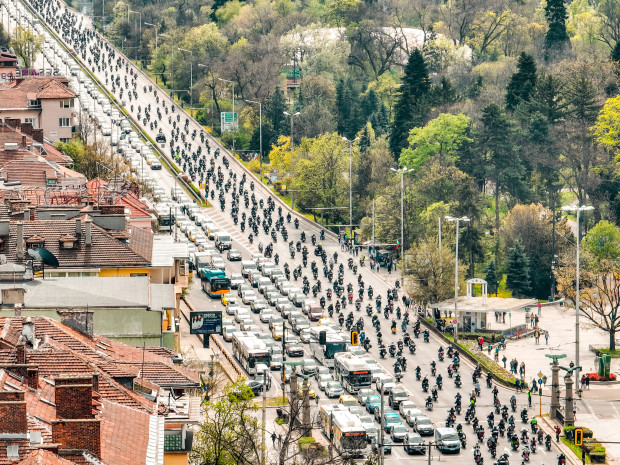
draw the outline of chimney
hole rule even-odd
[[[0,220],[0,236],[8,236],[9,234],[9,227],[10,221],[8,220]]]
[[[21,260],[24,258],[24,227],[23,222],[17,222],[17,241],[16,254],[18,259]]]
[[[80,237],[82,233],[81,223],[81,219],[77,218],[79,219],[76,219],[76,230],[75,228],[76,237]]]
[[[21,146],[23,148],[25,148],[27,145],[27,137],[26,135],[22,135]]]
[[[18,434],[26,436],[28,427],[27,422],[27,409],[24,392],[22,391],[0,391],[0,435],[9,434]]]
[[[61,323],[91,338],[94,336],[93,323],[93,312],[88,310],[82,311],[57,311],[61,318]]]
[[[32,132],[32,136],[34,141],[39,143],[43,143],[44,142],[43,138],[44,136],[43,129],[33,129]]]
[[[30,221],[30,208],[26,207],[24,210],[23,215],[23,220],[26,221]]]
[[[32,389],[38,390],[38,367],[34,366],[36,367],[28,367],[27,370],[27,382],[28,386]]]
[[[92,220],[86,218],[85,223],[85,245],[90,246],[92,243]]]
[[[26,356],[25,343],[21,342],[17,344],[16,349],[16,363],[19,364],[26,364]]]

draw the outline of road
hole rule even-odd
[[[44,20],[77,54],[106,90],[120,102],[127,100],[127,91],[120,97],[122,86],[105,85],[107,77],[109,83],[112,73],[122,81],[134,82],[138,100],[132,99],[125,107],[137,124],[154,139],[160,128],[169,139],[174,127],[165,114],[159,121],[158,129],[152,130],[149,123],[138,121],[137,101],[142,108],[151,106],[153,114],[157,108],[175,109],[174,114],[179,116],[181,128],[187,118],[187,135],[195,130],[199,134],[203,129],[171,101],[165,92],[155,87],[150,79],[125,59],[125,64],[115,65],[123,58],[120,52],[88,27],[89,21],[77,13],[66,10],[64,4],[55,0],[31,1],[32,6],[38,10]],[[203,209],[204,213],[222,229],[231,233],[235,245],[242,253],[245,259],[258,252],[257,245],[271,243],[271,238],[260,229],[252,244],[248,239],[248,230],[244,233],[234,224],[230,208],[234,200],[232,189],[224,193],[225,210],[213,207]],[[271,194],[268,188],[255,179],[216,141],[207,135],[212,154],[218,147],[223,154],[214,160],[203,151],[201,156],[207,168],[213,160],[213,173],[221,171],[224,182],[229,181],[237,187],[243,174],[249,177],[244,189],[254,179],[256,201],[266,201]],[[415,355],[405,354],[408,364],[402,383],[416,404],[423,407],[425,396],[414,376],[414,368],[419,365],[423,376],[430,376],[430,362],[437,357],[439,342],[431,337],[431,343],[423,343],[421,339],[416,340],[418,349]],[[457,392],[461,393],[465,404],[474,387],[471,377],[473,367],[463,362],[461,372],[464,383],[458,390],[447,374],[447,362],[438,362],[438,371],[444,377],[444,388],[439,394],[439,399],[429,416],[435,425],[442,425]],[[363,266],[359,271],[366,286],[372,285],[376,295],[382,295],[384,300],[388,289],[392,288],[396,275],[378,274]],[[361,311],[354,316],[364,318],[366,331],[374,345],[369,353],[386,372],[393,373],[392,358],[380,359],[374,331],[365,312]],[[196,284],[190,291],[190,299],[195,308],[205,309],[212,308],[222,309],[220,303],[207,297]],[[278,240],[274,245],[274,252],[281,256],[280,267],[287,261],[291,268],[301,265],[301,253],[294,259],[289,258],[288,246],[279,233]],[[308,236],[319,233],[321,227],[301,217],[301,228],[296,231],[291,223],[286,225],[291,240],[297,242],[303,230]],[[486,416],[491,410],[492,397],[489,388],[483,387],[478,403],[478,418],[486,427]],[[186,146],[188,172],[192,164],[195,168],[194,181],[199,182],[206,173],[197,162],[188,162],[201,144],[196,141],[188,141]],[[329,257],[338,251],[340,263],[350,256],[342,251],[335,235],[328,234],[322,243]],[[146,171],[167,193],[175,184],[174,178],[166,171]],[[558,452],[554,448],[550,453],[539,449],[531,461],[535,464],[553,461]],[[238,212],[254,217],[269,218],[269,213],[259,207],[254,212],[241,201]],[[468,450],[457,456],[445,456],[448,463],[473,463],[472,453]],[[403,334],[387,334],[389,322],[381,316],[384,338],[388,344],[397,341]],[[344,283],[352,283],[357,297],[357,276],[345,266]],[[456,421],[463,423],[468,439],[468,449],[474,444],[473,428],[465,423],[461,414]],[[395,446],[393,456],[387,458],[386,463],[398,463],[406,456]],[[499,399],[506,405],[514,392],[500,387]],[[227,263],[227,272],[240,272],[239,263]],[[518,411],[526,405],[526,394],[518,394]],[[285,216],[288,208],[275,198],[276,206],[273,219],[277,220],[277,207],[282,206]],[[500,438],[498,450],[501,454],[507,446],[506,438]],[[493,463],[488,451],[483,446],[483,456],[487,463]],[[169,144],[162,150],[166,156],[173,160]],[[520,451],[515,453],[508,451],[512,461],[519,460]],[[274,382],[272,389],[274,396],[279,388],[279,382]],[[230,170],[223,165],[224,153],[230,164]],[[307,243],[310,251],[309,262],[316,259],[312,254],[313,247]],[[309,269],[305,268],[302,272],[313,282]],[[529,409],[530,416],[538,411],[537,406]],[[253,315],[258,325],[266,331],[266,327]],[[322,277],[324,291],[328,286],[326,279]],[[517,420],[517,432],[524,426]],[[369,302],[366,294],[362,308]],[[348,305],[345,314],[354,309]],[[153,86],[153,91],[148,91],[148,86]],[[15,5],[7,0],[4,4]]]

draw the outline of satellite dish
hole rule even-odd
[[[6,264],[7,262],[7,260],[6,255],[2,254],[0,254],[0,265]]]
[[[39,261],[46,265],[54,267],[58,267],[59,265],[58,259],[51,252],[46,249],[39,247],[32,249],[28,249],[28,253],[35,261]]]

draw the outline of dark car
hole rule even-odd
[[[287,356],[292,357],[303,357],[304,353],[303,348],[299,345],[295,343],[291,343],[293,344],[286,344],[286,352]]]
[[[404,451],[411,455],[417,453],[426,454],[426,447],[424,441],[419,434],[415,433],[408,433],[404,441]]]
[[[262,391],[263,389],[263,383],[259,381],[255,380],[246,380],[245,383],[251,390],[253,392],[254,396],[258,396]]]
[[[229,261],[240,261],[242,260],[242,256],[239,250],[232,248],[233,249],[229,249],[227,253],[227,257]]]
[[[391,446],[392,442],[389,438],[389,437],[384,436],[383,445],[383,453],[386,454],[390,454],[390,456],[392,451]],[[377,442],[373,441],[372,445],[372,449],[374,453],[378,453],[379,451],[379,447]]]
[[[404,389],[398,388],[392,388],[389,395],[388,402],[389,406],[395,409],[399,409],[400,402],[408,400],[408,396]]]

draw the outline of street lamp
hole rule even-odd
[[[580,211],[589,211],[594,210],[594,207],[585,205],[579,206],[569,205],[571,206],[563,206],[561,210],[576,212],[577,226],[576,275],[576,291],[575,308],[576,312],[575,331],[576,338],[575,345],[575,389],[577,393],[579,390],[579,383],[580,379],[579,372],[580,367],[579,358],[580,335],[579,326],[580,298],[580,237],[581,233],[580,228]]]
[[[263,181],[263,153],[262,130],[262,102],[254,101],[246,99],[246,102],[259,105],[259,148],[260,156],[259,154],[260,160],[260,177],[262,183]]]
[[[235,118],[235,100],[234,85],[235,85],[234,81],[218,78],[219,81],[230,83],[232,84],[232,110],[233,116],[232,114],[233,134],[233,154],[235,151],[235,135],[236,131]]]
[[[357,136],[354,140],[350,140],[343,136],[342,140],[349,143],[349,156],[350,160],[349,167],[350,194],[349,196],[350,224],[349,223],[350,230],[350,234],[351,244],[353,247],[353,233],[352,210],[352,144],[360,139]]]
[[[193,51],[187,49],[179,48],[177,49],[180,51],[182,51],[190,53],[191,58],[190,59],[190,92],[189,90],[190,98],[190,115],[192,115],[193,101],[193,95],[192,91],[193,87]]]
[[[144,22],[145,26],[150,26],[155,28],[155,32],[156,38],[155,36],[156,41],[155,48],[156,46],[156,51],[157,53],[158,45],[158,28],[155,24]]]
[[[293,117],[295,116],[299,116],[300,114],[300,112],[290,113],[286,111],[284,111],[283,114],[290,117],[291,129],[290,133],[291,141],[291,152],[293,149],[294,144],[293,139]]]
[[[395,172],[400,173],[401,177],[401,239],[400,243],[401,253],[401,260],[404,256],[404,174],[415,170],[411,168],[402,167],[401,169],[390,168],[390,170]]]
[[[454,330],[454,339],[455,343],[457,342],[458,332],[458,266],[459,229],[460,221],[464,222],[468,222],[471,220],[466,216],[455,218],[450,216],[446,216],[446,220],[452,222],[456,222],[456,237],[455,260],[455,271],[454,294],[454,305],[456,324]]]
[[[138,47],[137,45],[136,50],[136,55],[135,53],[136,61],[137,63],[138,61],[139,51],[141,43],[141,39],[142,31],[141,33],[142,27],[141,29],[142,23],[141,16],[141,12],[136,11],[128,9],[128,15],[129,17],[129,13],[138,14],[140,23],[139,24]],[[135,22],[134,24],[134,29],[136,29]]]

